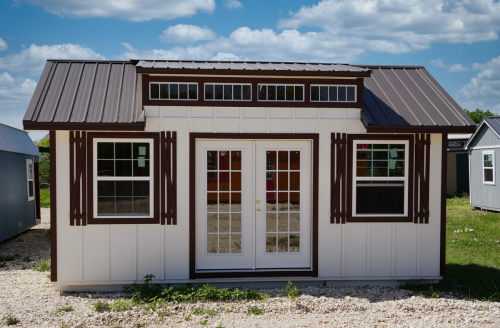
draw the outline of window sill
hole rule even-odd
[[[160,222],[158,218],[144,218],[140,219],[136,218],[123,218],[118,217],[114,218],[89,218],[87,223],[88,225],[103,224],[159,224]]]
[[[360,223],[381,222],[413,222],[413,218],[409,216],[357,216],[355,217],[351,217],[347,218],[347,223],[351,222],[356,223]]]

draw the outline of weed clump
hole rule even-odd
[[[39,267],[32,270],[36,271],[45,272],[46,272],[51,270],[51,266],[50,262],[43,260],[42,260]]]

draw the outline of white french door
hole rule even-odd
[[[244,270],[307,269],[311,268],[311,166],[312,156],[311,141],[262,141],[242,140],[228,141],[209,140],[196,142],[196,270]]]

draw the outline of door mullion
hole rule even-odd
[[[256,155],[256,142],[255,139],[252,143],[252,200],[252,206],[253,230],[252,234],[253,246],[252,250],[253,254],[252,259],[253,259],[252,264],[252,268],[256,270],[256,242],[257,244],[256,235],[257,228],[256,219],[256,211],[255,209],[257,196],[256,183],[256,167],[257,169],[256,160],[257,160]]]

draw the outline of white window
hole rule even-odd
[[[353,216],[358,217],[368,216],[373,217],[408,216],[408,152],[409,141],[377,140],[354,140],[353,147],[353,163],[354,167],[353,178],[353,197],[352,210]]]
[[[290,85],[268,84],[258,84],[258,101],[304,101],[304,85]]]
[[[198,100],[198,85],[195,83],[173,83],[163,82],[161,83],[150,83],[150,99],[155,100]]]
[[[205,91],[205,100],[216,100],[245,101],[251,101],[251,84],[234,84],[212,83],[204,83]]]
[[[34,200],[34,180],[33,163],[32,159],[27,159],[26,161],[27,181],[27,189],[28,201],[30,201]]]
[[[490,184],[494,185],[495,183],[495,174],[494,151],[492,150],[490,151],[484,151],[482,152],[483,158],[483,183],[486,184]]]
[[[153,206],[154,202],[153,197],[153,180],[154,172],[153,143],[153,139],[94,139],[94,156],[94,188],[93,192],[94,198],[94,218],[150,218],[154,216]]]
[[[350,85],[311,85],[311,101],[328,102],[356,102],[356,86]]]

